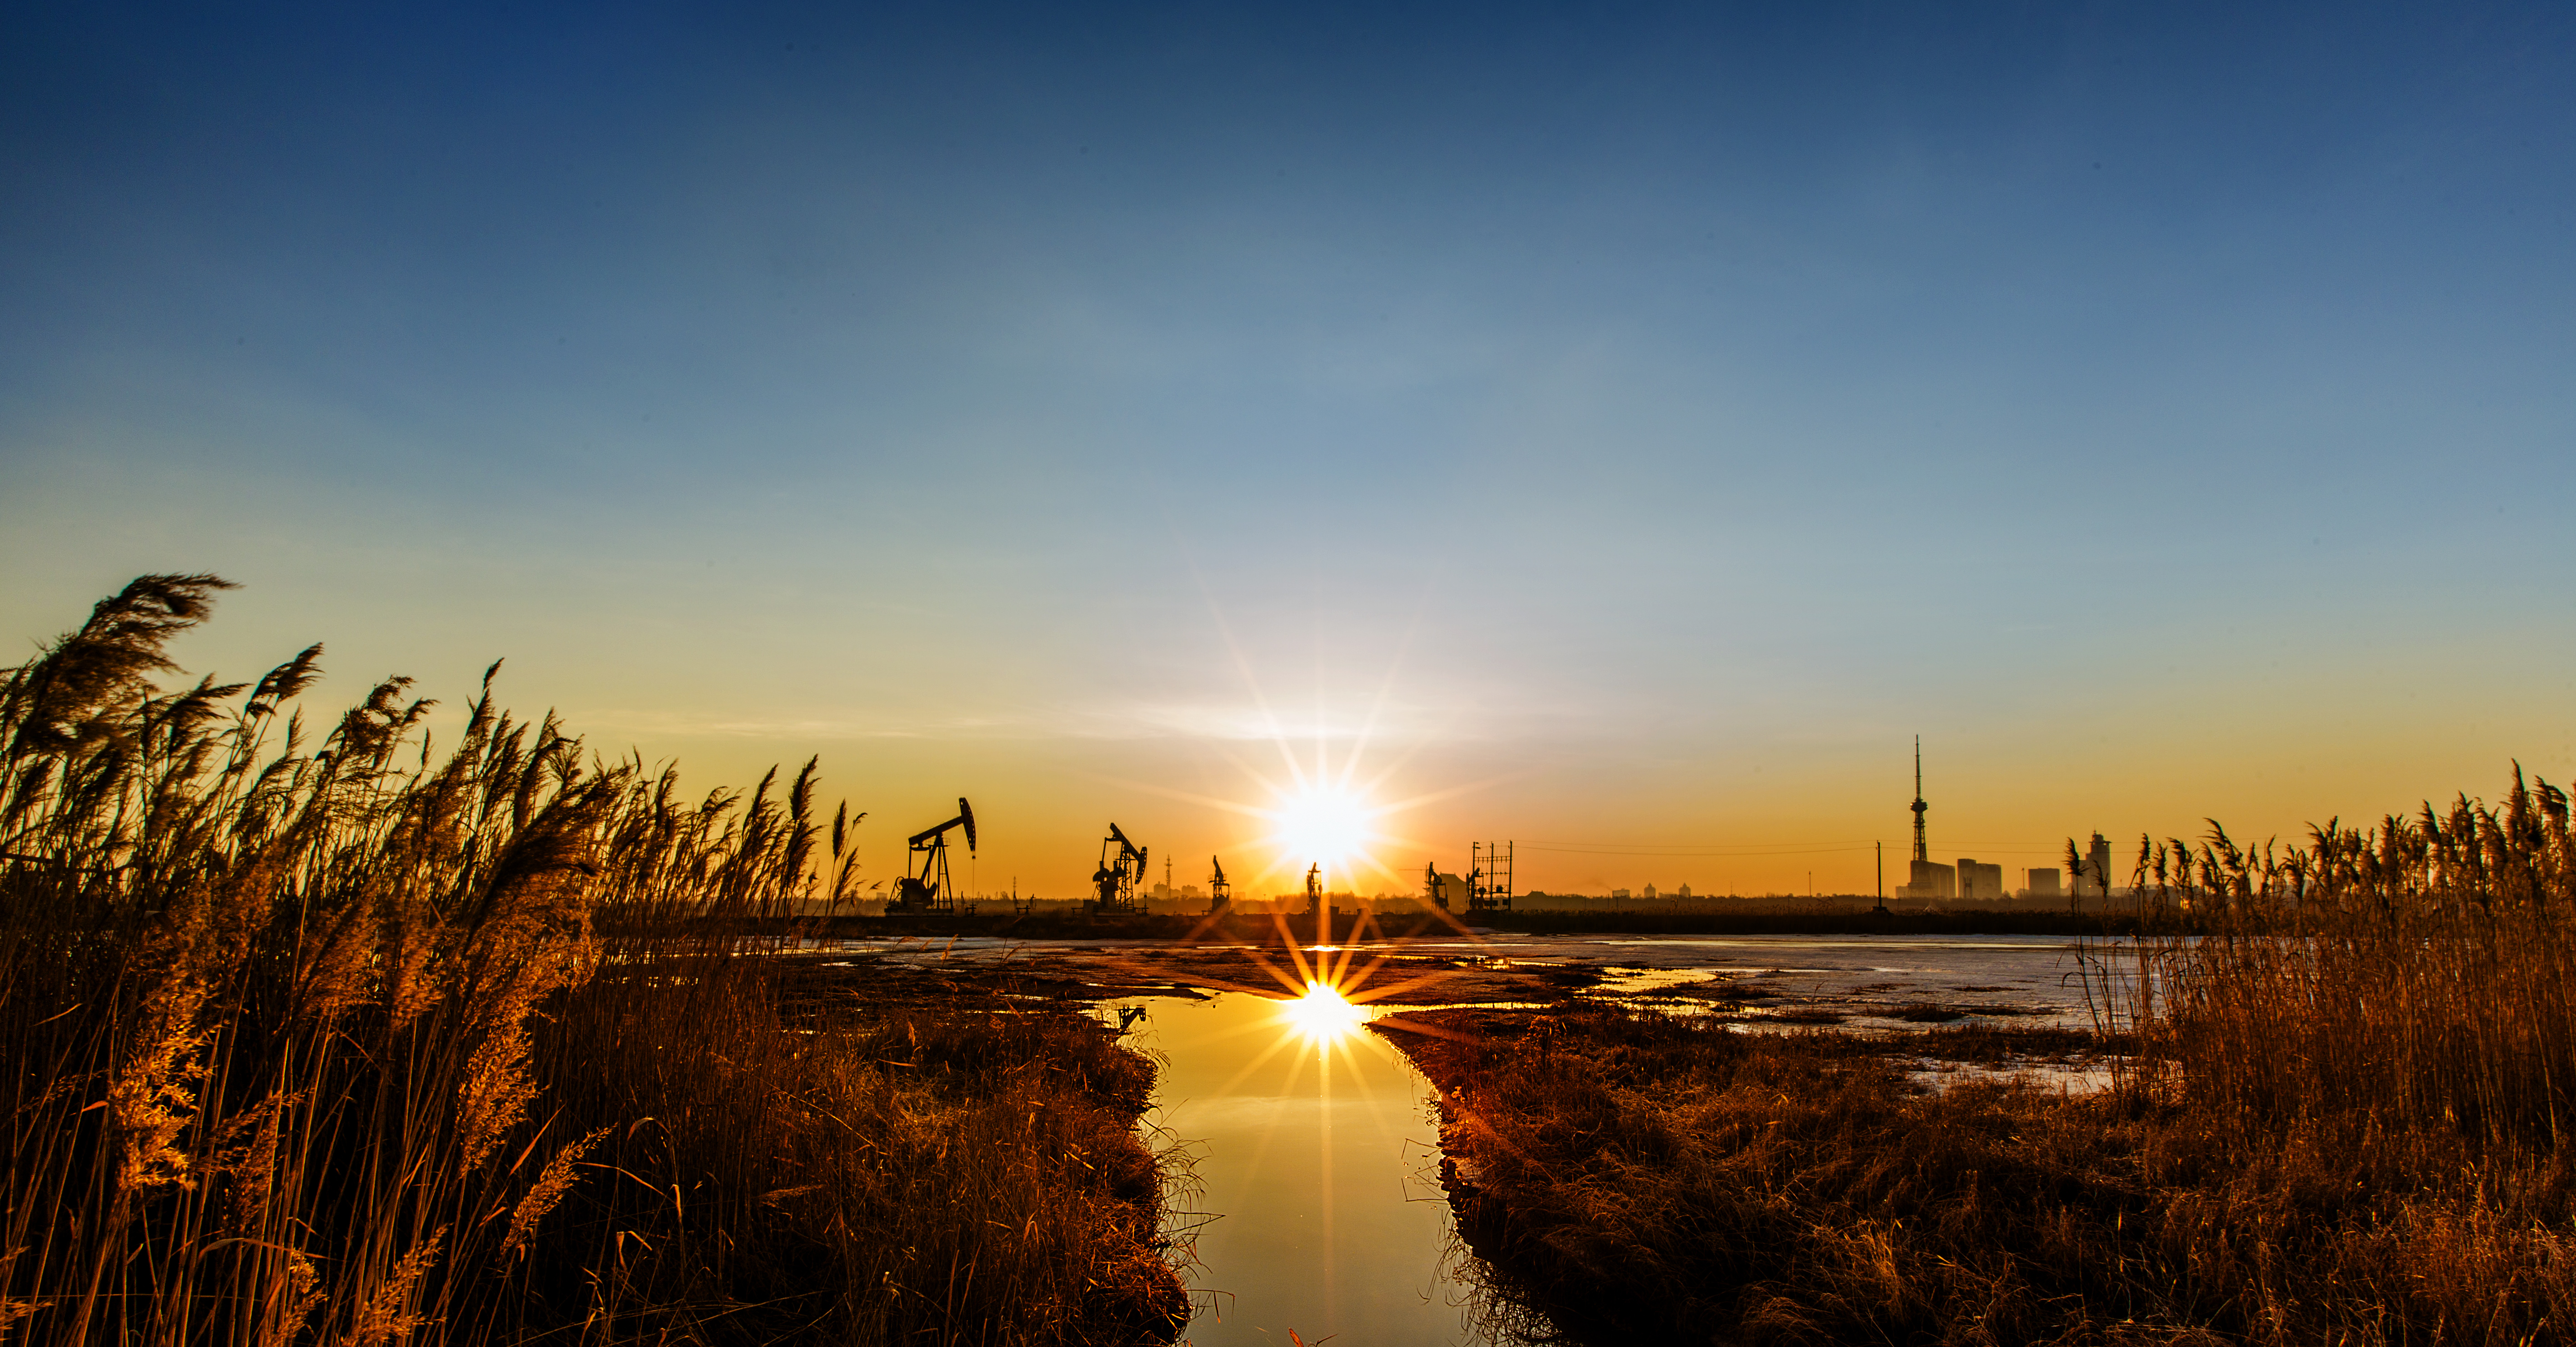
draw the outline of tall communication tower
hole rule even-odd
[[[1918,734],[1915,746],[1915,769],[1916,787],[1915,796],[1910,807],[1914,816],[1913,831],[1913,860],[1917,862],[1929,862],[1925,823],[1925,816],[1928,806],[1923,797],[1920,739]]]

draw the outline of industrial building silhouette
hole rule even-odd
[[[1915,794],[1909,807],[1914,817],[1909,881],[1895,889],[1892,896],[1901,899],[1982,902],[2013,898],[2046,899],[2069,896],[2056,867],[2024,869],[2024,883],[2018,894],[2005,887],[2003,865],[1962,857],[1953,866],[1930,859],[1926,820],[1929,807],[1923,792],[1921,743],[1917,735],[1915,749]],[[2105,878],[2109,872],[2109,843],[2098,831],[2074,879],[2073,898],[2102,897],[2108,892]]]

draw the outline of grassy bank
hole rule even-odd
[[[672,773],[592,760],[558,725],[508,717],[484,687],[443,755],[422,732],[431,705],[393,679],[333,721],[308,727],[297,700],[318,674],[318,646],[249,685],[163,685],[168,640],[205,616],[221,581],[179,575],[138,580],[30,663],[0,675],[0,1050],[8,1109],[0,1333],[44,1343],[894,1342],[1077,1343],[1168,1340],[1185,1305],[1158,1233],[1162,1174],[1134,1134],[1152,1067],[1077,1014],[1000,1004],[893,1007],[755,953],[760,928],[848,887],[845,817],[816,811],[812,764],[790,782],[684,798]]]
[[[2139,881],[2210,935],[2144,946],[2156,994],[2112,1006],[2140,1049],[2111,1091],[2081,1097],[1986,1083],[1921,1094],[1890,1057],[1912,1049],[1832,1037],[1740,1034],[1713,1023],[1598,1007],[1531,1016],[1431,1012],[1380,1021],[1439,1085],[1462,1233],[1491,1266],[1500,1305],[1538,1313],[1578,1341],[2020,1341],[2557,1342],[2576,1336],[2576,1186],[2558,1141],[2576,1121],[2576,986],[2567,938],[2576,910],[2576,865],[2564,796],[2517,779],[2501,806],[2459,802],[2358,830],[2327,823],[2298,848],[2244,848],[2217,830],[2199,844],[2143,843]]]

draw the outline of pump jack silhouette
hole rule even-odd
[[[911,873],[898,880],[896,896],[887,903],[886,916],[972,914],[971,904],[961,909],[952,889],[948,863],[946,835],[951,829],[962,829],[971,857],[976,847],[976,827],[971,808],[964,797],[959,797],[957,817],[912,835],[908,840]]]

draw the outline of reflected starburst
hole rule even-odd
[[[1293,1031],[1319,1047],[1344,1039],[1357,1032],[1369,1017],[1369,1013],[1346,997],[1337,987],[1323,981],[1310,981],[1301,996],[1280,1003],[1280,1017]]]

